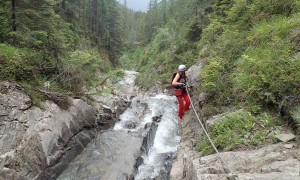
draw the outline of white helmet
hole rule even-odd
[[[182,64],[180,66],[179,64],[178,71],[185,71],[186,70],[186,66]]]

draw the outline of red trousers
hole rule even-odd
[[[177,96],[177,99],[179,104],[178,117],[182,118],[184,114],[185,111],[189,109],[191,101],[190,103],[190,101],[189,97],[187,93],[185,93],[179,96]]]

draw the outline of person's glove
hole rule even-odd
[[[186,84],[184,83],[182,83],[182,87],[186,87]]]

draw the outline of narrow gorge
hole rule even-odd
[[[169,180],[226,179],[229,175],[228,171],[215,154],[203,157],[199,152],[195,151],[195,147],[202,132],[197,119],[193,111],[189,110],[182,124],[177,124],[177,105],[176,98],[169,93],[158,90],[146,93],[140,91],[134,85],[134,79],[138,73],[131,71],[126,71],[125,78],[115,85],[114,93],[104,96],[98,94],[96,88],[88,92],[94,98],[93,107],[80,99],[72,99],[72,106],[67,110],[63,110],[51,101],[46,101],[43,105],[43,109],[32,106],[31,100],[20,86],[14,83],[4,82],[0,83],[1,153],[0,159],[1,164],[0,179],[35,179],[40,180],[44,179],[73,180],[89,179],[160,180]],[[254,149],[246,149],[238,151],[220,153],[231,169],[240,179],[275,179],[298,180],[300,175],[300,157],[296,136],[288,140],[271,145],[260,146]],[[199,63],[190,68],[187,73],[192,86],[199,81],[198,74],[201,70],[203,64]],[[214,122],[221,120],[224,115],[220,114],[212,117],[199,116],[208,130]],[[201,109],[206,97],[202,92],[197,96],[192,92],[192,99],[197,109]]]

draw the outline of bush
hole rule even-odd
[[[125,72],[121,69],[116,69],[114,70],[113,70],[108,73],[107,72],[107,77],[110,79],[111,83],[115,84],[116,83],[122,78],[125,76]]]
[[[31,78],[35,78],[33,77],[38,74],[38,68],[42,62],[40,62],[41,58],[40,54],[31,51],[25,48],[18,48],[5,44],[0,44],[0,63],[1,67],[0,72],[0,79],[5,80],[27,80]]]
[[[235,2],[231,8],[226,12],[227,16],[227,19],[229,23],[234,23],[235,26],[239,27],[239,29],[247,30],[251,25],[251,18],[253,11],[252,13],[251,7],[252,7],[251,3],[247,0],[235,0]]]
[[[151,88],[158,81],[162,83],[162,88],[170,87],[170,79],[173,73],[177,68],[178,64],[185,64],[189,67],[197,58],[197,47],[195,43],[192,43],[187,40],[185,35],[186,29],[182,29],[183,32],[174,32],[173,24],[170,24],[158,30],[156,34],[154,34],[154,40],[145,48],[137,47],[136,50],[128,54],[120,60],[122,64],[131,69],[136,69],[139,73],[136,79],[136,84],[147,90]]]
[[[273,142],[272,137],[267,136],[269,132],[270,127],[274,126],[275,122],[269,114],[263,113],[257,116],[252,115],[250,112],[244,111],[239,110],[239,111],[229,113],[222,119],[213,125],[211,131],[209,134],[213,142],[218,150],[223,150],[227,151],[246,146],[254,146],[268,141]],[[204,155],[210,154],[214,152],[214,150],[211,145],[207,138],[202,135],[196,149]]]
[[[295,6],[296,0],[263,0],[265,1],[258,0],[254,0],[253,4],[255,5],[254,9],[257,15],[258,14],[265,14],[270,16],[271,15],[279,14],[284,15],[290,15]]]
[[[185,34],[185,38],[189,41],[194,42],[198,42],[201,38],[203,29],[206,25],[208,20],[203,16],[201,16],[202,18],[195,17],[191,19],[187,27],[189,27],[184,31],[187,31],[183,33]]]
[[[292,116],[295,121],[295,122],[299,127],[300,129],[300,107],[295,108],[292,112]]]
[[[220,58],[209,58],[204,70],[203,70],[201,75],[202,79],[202,84],[201,84],[203,89],[208,92],[213,93],[217,92],[219,89],[220,88],[219,85],[221,82],[221,77],[223,69],[223,64],[224,60]]]
[[[167,28],[159,28],[156,35],[155,36],[153,41],[151,45],[152,45],[152,48],[156,50],[158,51],[162,51],[169,47],[171,47],[170,46],[172,42],[175,38],[175,34],[171,29]]]
[[[204,29],[202,35],[201,44],[206,45],[211,45],[209,44],[214,43],[223,32],[224,30],[224,25],[222,25],[219,21],[214,19],[215,20],[212,20],[210,24]]]
[[[292,29],[300,25],[298,20],[281,17],[276,17],[270,23],[264,22],[254,28],[248,38],[251,45],[244,53],[241,58],[237,61],[235,73],[233,75],[233,81],[234,85],[238,90],[234,93],[240,95],[240,97],[248,97],[248,99],[255,99],[264,103],[270,103],[279,105],[285,99],[299,95],[298,86],[300,77],[300,73],[298,70],[300,67],[300,58],[293,58],[293,52],[292,54],[293,46],[289,39],[289,35]]]
[[[70,53],[69,58],[63,60],[62,74],[59,77],[60,82],[69,90],[73,91],[74,92],[80,92],[83,85],[95,86],[95,85],[99,83],[99,79],[98,75],[102,73],[108,72],[111,68],[109,64],[105,61],[101,59],[97,50],[93,49],[85,51],[80,51],[78,50]]]
[[[246,48],[249,42],[245,41],[247,33],[242,31],[242,32],[237,29],[234,28],[236,27],[228,27],[219,37],[215,43],[213,47],[214,51],[216,52],[217,56],[224,58],[225,61],[226,59],[226,63],[225,65],[230,71],[233,65],[234,65],[235,61],[243,52]]]

